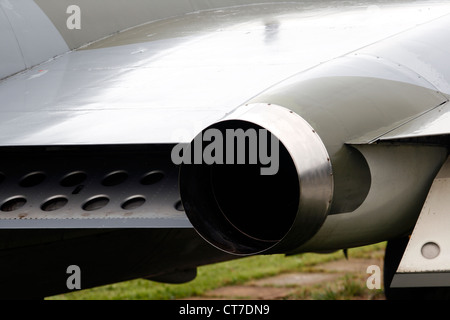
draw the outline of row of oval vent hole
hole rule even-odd
[[[94,211],[99,210],[106,206],[110,201],[108,197],[103,195],[99,195],[89,199],[82,206],[83,211]],[[55,211],[64,207],[68,203],[68,199],[63,196],[57,196],[48,200],[41,206],[41,210],[48,212]],[[23,207],[27,202],[26,198],[18,196],[8,200],[0,206],[0,210],[4,212],[10,212],[15,211]],[[133,210],[138,208],[142,206],[146,201],[145,197],[141,196],[134,196],[127,199],[122,203],[121,208],[124,210]],[[177,201],[174,206],[176,210],[180,211],[184,211],[181,201]]]
[[[102,179],[101,184],[104,186],[110,187],[118,185],[124,182],[129,176],[127,172],[122,170],[118,170],[108,174]],[[76,171],[71,173],[70,173],[63,177],[60,182],[60,185],[64,187],[73,187],[78,185],[82,183],[86,180],[87,176],[86,172],[80,171]],[[27,188],[34,187],[42,183],[46,178],[46,174],[43,172],[33,172],[26,175],[20,180],[19,185],[22,187]],[[164,172],[157,170],[156,171],[152,171],[146,174],[141,178],[140,183],[143,185],[150,185],[159,182],[164,176]],[[6,178],[4,174],[0,173],[0,183]]]
[[[87,173],[80,171],[75,171],[64,176],[60,181],[60,185],[64,187],[73,187],[79,185],[84,182],[87,177]],[[108,187],[116,186],[124,182],[128,177],[128,172],[121,170],[108,173],[102,180],[102,185]],[[82,207],[83,211],[93,211],[98,210],[106,206],[110,202],[109,197],[100,195],[92,198],[86,201]],[[34,172],[24,176],[20,181],[19,185],[26,188],[36,186],[43,182],[46,178],[45,172]],[[68,199],[62,196],[57,196],[48,200],[41,206],[41,210],[49,212],[57,210],[63,207],[68,203]],[[0,206],[0,210],[4,212],[11,212],[19,209],[25,205],[27,201],[24,197],[19,197],[10,198]],[[145,174],[140,180],[141,185],[151,185],[161,181],[165,174],[162,171],[156,170]],[[141,207],[147,200],[141,196],[134,196],[124,201],[121,206],[123,210],[131,210]],[[180,200],[174,206],[179,211],[185,211]],[[4,180],[5,176],[0,173],[0,182]]]

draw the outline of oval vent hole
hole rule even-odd
[[[109,202],[109,198],[105,196],[99,196],[89,200],[83,205],[82,209],[86,211],[93,211],[101,209],[106,206]]]
[[[127,200],[121,205],[122,209],[127,210],[133,210],[138,208],[142,206],[146,201],[147,200],[143,197],[134,197],[132,198]]]
[[[84,182],[86,180],[87,176],[87,174],[83,172],[79,171],[75,172],[70,173],[63,178],[60,182],[60,185],[64,187],[72,187],[77,186]]]
[[[108,174],[102,181],[102,185],[105,186],[109,187],[118,185],[124,182],[128,177],[128,173],[124,171],[118,171]]]
[[[38,185],[44,181],[46,177],[45,173],[41,172],[33,172],[23,177],[20,182],[19,185],[26,188],[33,187]]]
[[[25,198],[21,197],[17,197],[9,200],[2,204],[2,205],[0,208],[1,211],[6,212],[10,212],[15,211],[21,208],[25,205],[27,201]]]
[[[41,207],[42,210],[45,211],[49,212],[54,211],[60,209],[65,206],[68,202],[68,201],[69,200],[64,197],[56,197],[45,202]]]
[[[156,183],[163,179],[164,175],[165,174],[161,171],[152,171],[143,176],[140,182],[143,185],[151,185]]]

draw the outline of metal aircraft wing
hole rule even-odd
[[[1,296],[19,295],[30,279],[37,279],[28,293],[34,297],[68,291],[66,280],[69,261],[84,269],[83,288],[140,277],[169,282],[189,281],[194,275],[197,266],[255,253],[290,253],[333,250],[377,242],[404,235],[412,230],[434,177],[446,159],[448,144],[438,139],[431,141],[423,138],[448,136],[450,83],[450,44],[447,31],[450,26],[450,7],[446,2],[372,1],[218,1],[60,0],[21,0],[0,2],[0,155],[0,261],[0,287],[8,289]],[[264,178],[247,167],[176,164],[172,152],[181,143],[189,145],[207,128],[223,133],[228,129],[266,129],[280,140],[279,174]],[[397,201],[408,193],[412,201]],[[29,261],[41,261],[31,270]],[[406,173],[418,172],[414,179]]]

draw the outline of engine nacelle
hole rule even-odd
[[[286,252],[299,246],[311,238],[322,225],[330,209],[333,195],[333,177],[331,163],[326,149],[317,133],[304,119],[295,113],[281,106],[266,104],[254,104],[243,107],[225,120],[214,124],[203,130],[184,150],[184,159],[180,171],[180,190],[183,203],[187,216],[199,234],[213,245],[227,252],[239,255]]]

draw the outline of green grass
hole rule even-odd
[[[342,279],[335,284],[329,285],[323,290],[318,290],[311,295],[312,299],[317,300],[339,300],[348,299],[354,297],[360,297],[365,296],[367,288],[361,284],[365,281],[360,281],[351,275],[345,275]]]
[[[164,300],[177,299],[195,296],[200,296],[207,291],[227,285],[241,284],[252,279],[257,279],[272,276],[277,274],[296,271],[306,272],[317,264],[345,258],[341,250],[330,254],[317,254],[309,253],[286,257],[281,255],[256,256],[205,266],[198,268],[198,274],[196,279],[188,283],[176,285],[170,284],[163,284],[141,279],[79,291],[47,298],[53,300],[70,300],[74,299],[97,300],[139,300],[143,299],[154,300]],[[365,247],[350,249],[349,254],[350,258],[365,258],[374,251],[384,249],[384,243]],[[346,290],[356,290],[355,288],[351,289],[351,280]],[[328,299],[332,298],[328,292]]]

